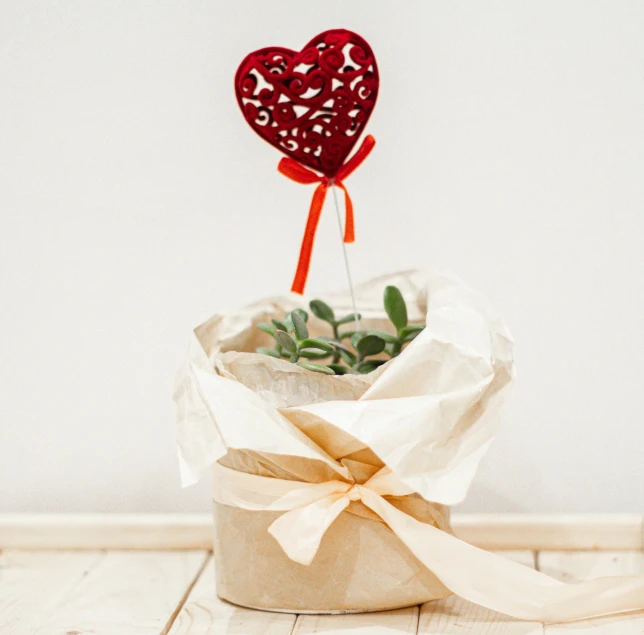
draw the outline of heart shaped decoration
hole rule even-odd
[[[363,38],[347,29],[325,31],[314,38],[299,52],[277,47],[261,49],[248,55],[238,68],[235,79],[235,89],[238,102],[246,121],[262,138],[288,156],[328,177],[333,177],[342,165],[361,135],[375,105],[379,85],[378,68],[371,48]]]

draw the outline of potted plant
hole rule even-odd
[[[359,328],[348,297],[340,294],[309,301],[293,296],[264,300],[231,314],[217,315],[196,329],[187,361],[179,376],[175,398],[179,409],[179,449],[184,484],[193,482],[212,465],[215,519],[214,536],[218,595],[243,606],[281,611],[320,612],[385,610],[446,596],[450,591],[391,527],[390,508],[428,529],[450,537],[449,506],[463,498],[480,457],[494,434],[502,392],[513,376],[512,343],[506,328],[483,299],[452,275],[411,271],[381,278],[356,288]]]

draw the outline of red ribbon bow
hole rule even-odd
[[[352,201],[343,182],[367,157],[375,145],[375,140],[373,136],[367,135],[356,153],[332,176],[321,176],[305,167],[292,158],[282,158],[278,166],[278,171],[294,181],[304,184],[319,183],[313,194],[301,247],[298,264],[291,290],[296,293],[302,294],[306,285],[316,231],[328,188],[335,185],[344,191],[346,216],[345,221],[344,242],[352,244],[355,240],[354,218]]]

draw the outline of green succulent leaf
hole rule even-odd
[[[409,342],[415,339],[422,331],[423,330],[418,330],[416,331],[412,331],[401,337],[401,342],[405,343]]]
[[[377,329],[368,329],[367,334],[371,335],[375,335],[379,337],[388,343],[394,343],[399,340],[397,336],[387,332]]]
[[[335,348],[333,345],[328,342],[319,339],[307,338],[299,342],[300,349],[307,348],[311,348],[320,349],[329,353],[334,352]]]
[[[408,322],[407,309],[405,301],[399,289],[394,286],[387,286],[384,293],[384,305],[387,315],[398,331],[407,326]]]
[[[327,367],[334,371],[335,375],[354,374],[353,369],[338,363],[327,364]]]
[[[296,314],[300,316],[305,323],[308,322],[308,313],[304,310],[299,308],[292,310],[292,314]]]
[[[257,328],[266,333],[270,335],[274,336],[276,330],[276,326],[274,324],[266,322],[261,322],[257,324]]]
[[[405,327],[400,330],[400,337],[403,338],[407,337],[409,334],[413,333],[417,334],[424,330],[425,325],[419,324],[413,324]]]
[[[286,314],[282,321],[282,322],[285,327],[286,332],[291,333],[295,331],[292,319],[292,315],[293,314],[289,313],[287,314]]]
[[[333,340],[330,342],[334,348],[337,353],[338,351],[343,350],[351,353],[352,351],[347,347],[341,343]],[[319,339],[321,338],[317,338],[315,339]]]
[[[355,331],[351,334],[350,339],[350,341],[353,348],[357,350],[358,349],[358,345],[362,338],[366,335],[366,331]]]
[[[258,353],[280,359],[281,357],[280,353],[276,350],[265,347],[258,347],[256,350],[257,354]]]
[[[284,324],[284,322],[274,319],[272,319],[272,322],[276,329],[284,332],[288,332],[289,329],[288,329],[287,325]]]
[[[322,320],[331,324],[333,324],[335,320],[334,312],[332,308],[324,302],[320,300],[312,300],[309,304],[312,313],[317,317]]]
[[[291,313],[291,317],[294,327],[295,334],[298,340],[302,340],[307,339],[309,334],[305,321],[297,310]]]
[[[356,321],[356,315],[358,320],[362,318],[361,314],[352,314],[354,313],[347,315],[340,319],[335,322],[336,326],[342,325],[345,324]]]
[[[275,335],[277,342],[281,345],[284,350],[292,355],[297,353],[297,347],[296,343],[290,335],[283,331],[278,330]]]
[[[305,348],[299,350],[299,356],[310,359],[322,359],[330,356],[329,352],[315,348]]]
[[[403,342],[400,340],[393,344],[389,345],[388,344],[388,349],[387,351],[391,358],[395,357],[399,355],[402,349]]]
[[[376,335],[366,335],[357,342],[356,349],[362,358],[373,355],[377,355],[385,350],[386,343],[384,339]]]
[[[339,353],[341,358],[344,362],[350,366],[353,366],[357,361],[357,357],[351,352],[345,349],[339,349]]]
[[[335,375],[335,371],[327,366],[321,364],[317,364],[312,362],[302,361],[298,361],[296,364],[308,370],[325,374],[330,375]]]
[[[342,340],[353,337],[353,335],[357,333],[361,333],[364,334],[364,331],[347,331],[339,334],[339,339]]]
[[[371,372],[376,369],[380,366],[384,364],[388,360],[366,360],[360,363],[354,368],[361,374],[366,374]]]
[[[283,323],[286,327],[286,331],[290,333],[295,333],[295,327],[293,319],[293,316],[297,314],[305,323],[308,319],[308,314],[301,309],[295,309],[284,316]]]

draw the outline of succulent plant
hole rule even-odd
[[[359,320],[362,316],[351,314],[337,319],[332,308],[320,299],[312,300],[309,305],[311,313],[331,327],[332,336],[310,337],[307,325],[309,314],[301,309],[292,310],[282,319],[259,323],[256,327],[275,338],[274,348],[258,347],[256,352],[280,359],[286,359],[308,370],[331,375],[354,374],[365,374],[371,372],[390,359],[399,355],[405,344],[414,339],[425,327],[421,324],[409,324],[406,303],[399,289],[394,286],[387,286],[384,292],[384,308],[397,334],[376,329],[339,331],[341,326]]]

